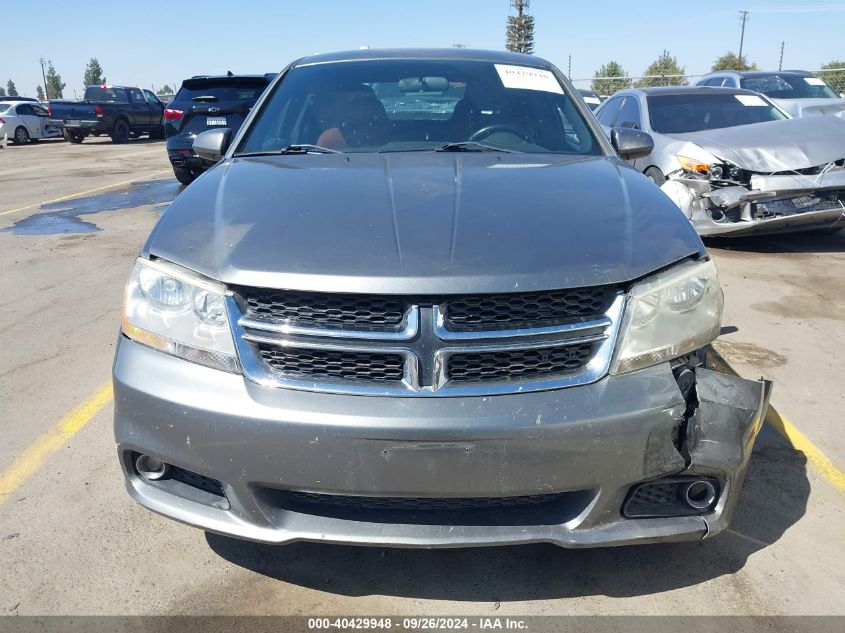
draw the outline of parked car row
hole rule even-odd
[[[168,156],[177,180],[186,185],[214,163],[197,157],[191,146],[197,134],[208,129],[223,128],[236,132],[255,102],[276,74],[236,75],[230,72],[219,76],[206,75],[187,78],[167,106],[151,91],[139,88],[104,84],[87,86],[82,100],[51,100],[45,106],[30,97],[9,97],[0,99],[0,139],[6,134],[15,144],[24,144],[32,140],[61,137],[69,142],[79,144],[89,136],[109,135],[114,143],[125,143],[146,134],[153,139],[166,138]]]
[[[811,230],[837,230],[845,226],[845,100],[822,82],[808,73],[793,71],[777,73],[714,73],[691,87],[630,89],[617,92],[598,107],[594,113],[607,134],[618,128],[640,130],[650,135],[655,147],[650,153],[628,161],[658,185],[677,204],[701,235],[733,236]],[[735,86],[753,87],[778,97],[771,99],[761,92]]]

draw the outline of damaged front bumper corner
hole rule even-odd
[[[708,525],[705,539],[725,530],[730,524],[738,500],[752,450],[767,411],[772,387],[771,381],[762,379],[755,381],[701,367],[696,369],[696,385],[695,389],[698,405],[688,422],[685,446],[689,461],[686,473],[704,476],[726,477],[724,490],[712,513],[702,516]]]
[[[790,174],[768,175],[752,175],[749,186],[735,185],[715,186],[705,179],[688,176],[681,172],[672,174],[662,188],[681,208],[701,236],[720,236],[733,237],[818,230],[834,231],[845,226],[845,169],[839,168],[823,174],[812,175]]]

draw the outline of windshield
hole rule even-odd
[[[222,102],[237,102],[253,105],[269,83],[264,79],[216,79],[188,80],[184,82],[181,88],[173,100],[174,103],[189,103],[193,101]]]
[[[84,97],[84,100],[89,101],[93,101],[117,103],[125,103],[126,101],[125,91],[121,88],[106,88],[95,86],[91,86],[86,89]]]
[[[309,65],[293,69],[284,77],[249,129],[237,153],[272,152],[294,145],[313,145],[346,152],[425,151],[456,143],[475,143],[457,147],[471,151],[485,149],[539,153],[598,154],[603,153],[569,94],[549,70],[476,61],[431,60],[375,60]]]
[[[727,93],[705,94],[691,92],[686,94],[647,96],[651,127],[655,132],[667,134],[691,132],[738,126],[785,119],[788,117],[759,95],[751,95]]]
[[[816,77],[773,73],[766,75],[759,75],[741,79],[741,87],[761,93],[775,99],[833,98],[841,97],[821,79]]]

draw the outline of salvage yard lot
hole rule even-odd
[[[845,614],[845,542],[842,538],[845,503],[845,440],[842,433],[845,363],[845,234],[813,234],[708,242],[727,296],[723,333],[715,347],[733,368],[748,379],[762,375],[775,381],[770,420],[758,440],[732,531],[709,542],[587,550],[563,550],[544,545],[466,550],[391,550],[303,544],[273,547],[235,541],[170,522],[139,507],[126,495],[113,444],[107,384],[118,326],[122,288],[141,245],[160,214],[181,189],[169,169],[162,142],[144,141],[115,146],[106,139],[88,139],[82,146],[52,141],[0,150],[0,357],[0,561],[0,614],[493,614]],[[53,440],[56,424],[62,420],[77,433]],[[74,408],[87,402],[92,406],[74,415]]]

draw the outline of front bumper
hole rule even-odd
[[[389,398],[313,393],[257,386],[240,376],[209,369],[159,353],[121,337],[114,365],[115,435],[129,493],[141,504],[168,517],[218,533],[269,543],[308,541],[414,547],[493,545],[540,542],[577,547],[698,539],[718,533],[728,525],[744,478],[747,462],[768,403],[770,383],[754,382],[698,368],[699,407],[685,422],[686,404],[668,364],[603,380],[590,385],[550,391],[487,397]],[[363,497],[464,499],[566,493],[562,520],[462,521],[457,514],[447,521],[382,522],[293,510],[276,502],[285,491]],[[641,519],[624,518],[621,509],[631,485],[672,474],[707,475],[720,480],[720,496],[713,510],[704,515]],[[220,482],[228,501],[225,508],[193,501],[149,484],[135,473],[129,454],[143,453]]]
[[[807,176],[798,174],[754,175],[749,186],[733,186],[712,190],[709,182],[682,176],[671,177],[670,182],[680,182],[690,189],[691,201],[685,211],[699,235],[707,237],[721,236],[734,237],[820,230],[834,231],[845,227],[845,196],[840,195],[839,199],[822,204],[795,205],[795,208],[761,217],[755,212],[755,205],[765,205],[774,202],[808,199],[827,193],[837,193],[845,191],[845,169],[836,169],[823,174]]]

